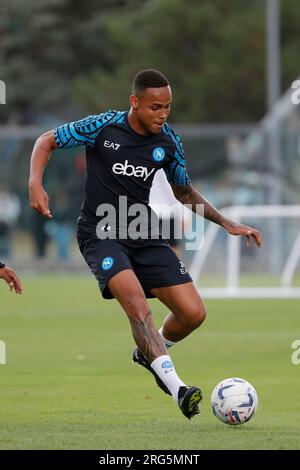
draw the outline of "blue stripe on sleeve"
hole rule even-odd
[[[109,124],[114,123],[124,123],[126,112],[109,111],[98,115],[92,115],[77,121],[64,124],[55,129],[54,130],[54,134],[55,140],[59,148],[68,148],[83,145],[93,146],[100,131]]]
[[[173,143],[175,147],[174,152],[174,158],[169,165],[169,166],[164,168],[168,180],[171,184],[184,186],[192,183],[187,173],[185,163],[185,158],[182,143],[180,138],[173,130],[169,125],[165,124],[163,128],[163,132],[171,138]]]

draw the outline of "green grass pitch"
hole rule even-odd
[[[18,296],[9,293],[4,282],[0,282],[0,339],[6,343],[7,364],[0,367],[0,449],[262,449],[300,449],[300,365],[293,365],[291,361],[293,340],[300,339],[300,312],[298,300],[207,300],[208,317],[204,325],[187,339],[173,348],[171,354],[178,373],[187,384],[201,385],[204,393],[201,415],[190,421],[184,418],[174,401],[158,389],[149,373],[131,362],[131,353],[134,346],[128,321],[116,301],[103,301],[99,294],[97,286],[92,278],[58,277],[24,279],[24,295]],[[260,402],[258,412],[252,421],[238,427],[221,424],[210,411],[210,396],[213,388],[220,380],[233,376],[242,377],[251,382],[257,390]],[[167,310],[156,299],[150,304],[158,328]]]

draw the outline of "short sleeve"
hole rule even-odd
[[[166,124],[163,131],[172,139],[172,141],[174,148],[173,158],[170,162],[164,169],[168,180],[170,184],[181,186],[185,186],[191,184],[191,181],[188,175],[186,168],[184,151],[182,143],[180,137]]]
[[[110,123],[121,119],[124,113],[113,111],[109,111],[98,115],[92,115],[77,121],[64,124],[54,129],[54,135],[56,143],[59,148],[69,148],[83,145],[90,146],[94,145],[98,134],[104,127]]]

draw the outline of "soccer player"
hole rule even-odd
[[[133,360],[151,372],[160,388],[174,399],[185,416],[189,419],[199,412],[199,403],[203,397],[199,387],[186,385],[178,376],[167,350],[202,325],[206,315],[204,304],[190,276],[161,234],[148,204],[150,189],[155,172],[163,167],[176,198],[183,204],[191,204],[194,211],[203,204],[205,218],[220,225],[230,234],[246,236],[248,243],[253,238],[257,245],[261,245],[261,235],[256,229],[228,220],[209,203],[192,185],[186,170],[184,153],[180,138],[166,122],[170,112],[172,97],[169,81],[160,71],[149,69],[138,72],[133,83],[129,111],[110,111],[65,124],[40,136],[37,140],[32,152],[29,185],[31,207],[47,218],[52,218],[48,196],[42,185],[43,173],[53,149],[86,145],[87,172],[84,201],[78,222],[77,239],[82,254],[99,284],[103,298],[116,298],[127,314],[137,348],[133,351]],[[155,328],[150,307],[146,299],[155,296],[171,310],[159,331]],[[136,217],[138,206],[141,216]]]
[[[22,292],[22,288],[20,280],[15,272],[15,271],[8,267],[4,264],[0,262],[0,279],[3,279],[9,285],[10,289],[11,292],[14,288],[14,290],[16,294],[21,294]]]

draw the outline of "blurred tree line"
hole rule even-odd
[[[97,113],[112,108],[126,109],[133,76],[142,68],[158,68],[168,76],[173,87],[174,101],[171,120],[179,122],[217,122],[254,121],[262,117],[266,110],[266,2],[262,0],[216,0],[210,1],[188,0],[91,0],[84,2],[76,0],[0,0],[0,78],[7,83],[7,106],[0,106],[0,117],[2,121],[38,122],[54,119],[73,119],[85,114]],[[282,86],[282,90],[286,89],[299,73],[298,67],[300,10],[298,0],[281,0]]]

